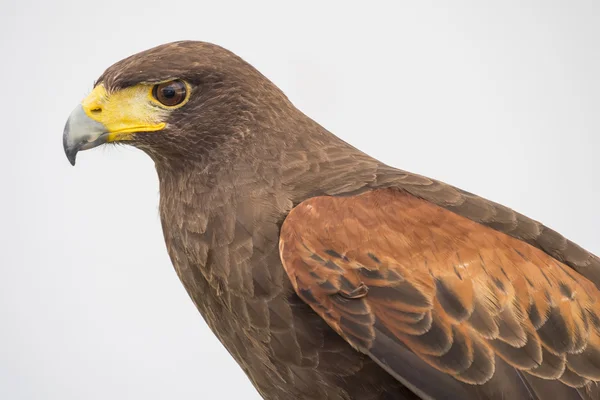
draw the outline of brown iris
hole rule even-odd
[[[179,80],[175,80],[173,81],[167,82],[155,85],[152,92],[154,98],[164,105],[170,107],[178,105],[182,103],[186,99],[187,89],[185,83]]]

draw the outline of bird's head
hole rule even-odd
[[[287,99],[280,90],[250,65],[232,53],[218,46],[202,42],[183,41],[162,45],[134,55],[118,62],[107,69],[97,81],[91,93],[77,106],[68,119],[63,136],[64,149],[68,159],[74,166],[77,153],[107,143],[127,143],[148,152],[155,160],[174,158],[199,158],[213,150],[223,143],[244,137],[254,124],[261,124],[270,118],[269,112],[280,113],[284,109],[290,109]]]

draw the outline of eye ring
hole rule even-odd
[[[152,89],[152,94],[153,98],[166,107],[174,107],[182,104],[187,99],[188,89],[187,85],[182,80],[174,80],[172,81],[166,82],[155,85]]]

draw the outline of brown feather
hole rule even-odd
[[[595,285],[537,248],[396,189],[382,189],[348,197],[316,197],[303,202],[292,210],[282,226],[280,248],[283,264],[298,294],[335,330],[359,350],[368,354],[373,352],[379,332],[409,349],[428,365],[466,384],[484,385],[493,378],[494,368],[478,369],[487,372],[476,377],[468,371],[474,362],[494,365],[497,360],[494,354],[519,371],[548,379],[557,379],[574,389],[596,384],[600,354],[595,350],[596,330],[590,331],[585,310],[600,312],[600,292]],[[356,299],[344,295],[343,302],[333,300],[340,294],[353,289],[359,284],[364,286],[363,295]],[[307,273],[308,269],[331,284],[325,292],[321,283]],[[429,387],[418,387],[426,394]],[[355,316],[359,312],[361,316],[360,323]]]

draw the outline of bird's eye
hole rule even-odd
[[[187,87],[185,83],[179,80],[172,81],[158,84],[153,87],[152,93],[154,98],[164,105],[170,107],[176,106],[182,103],[186,99],[187,95]]]

